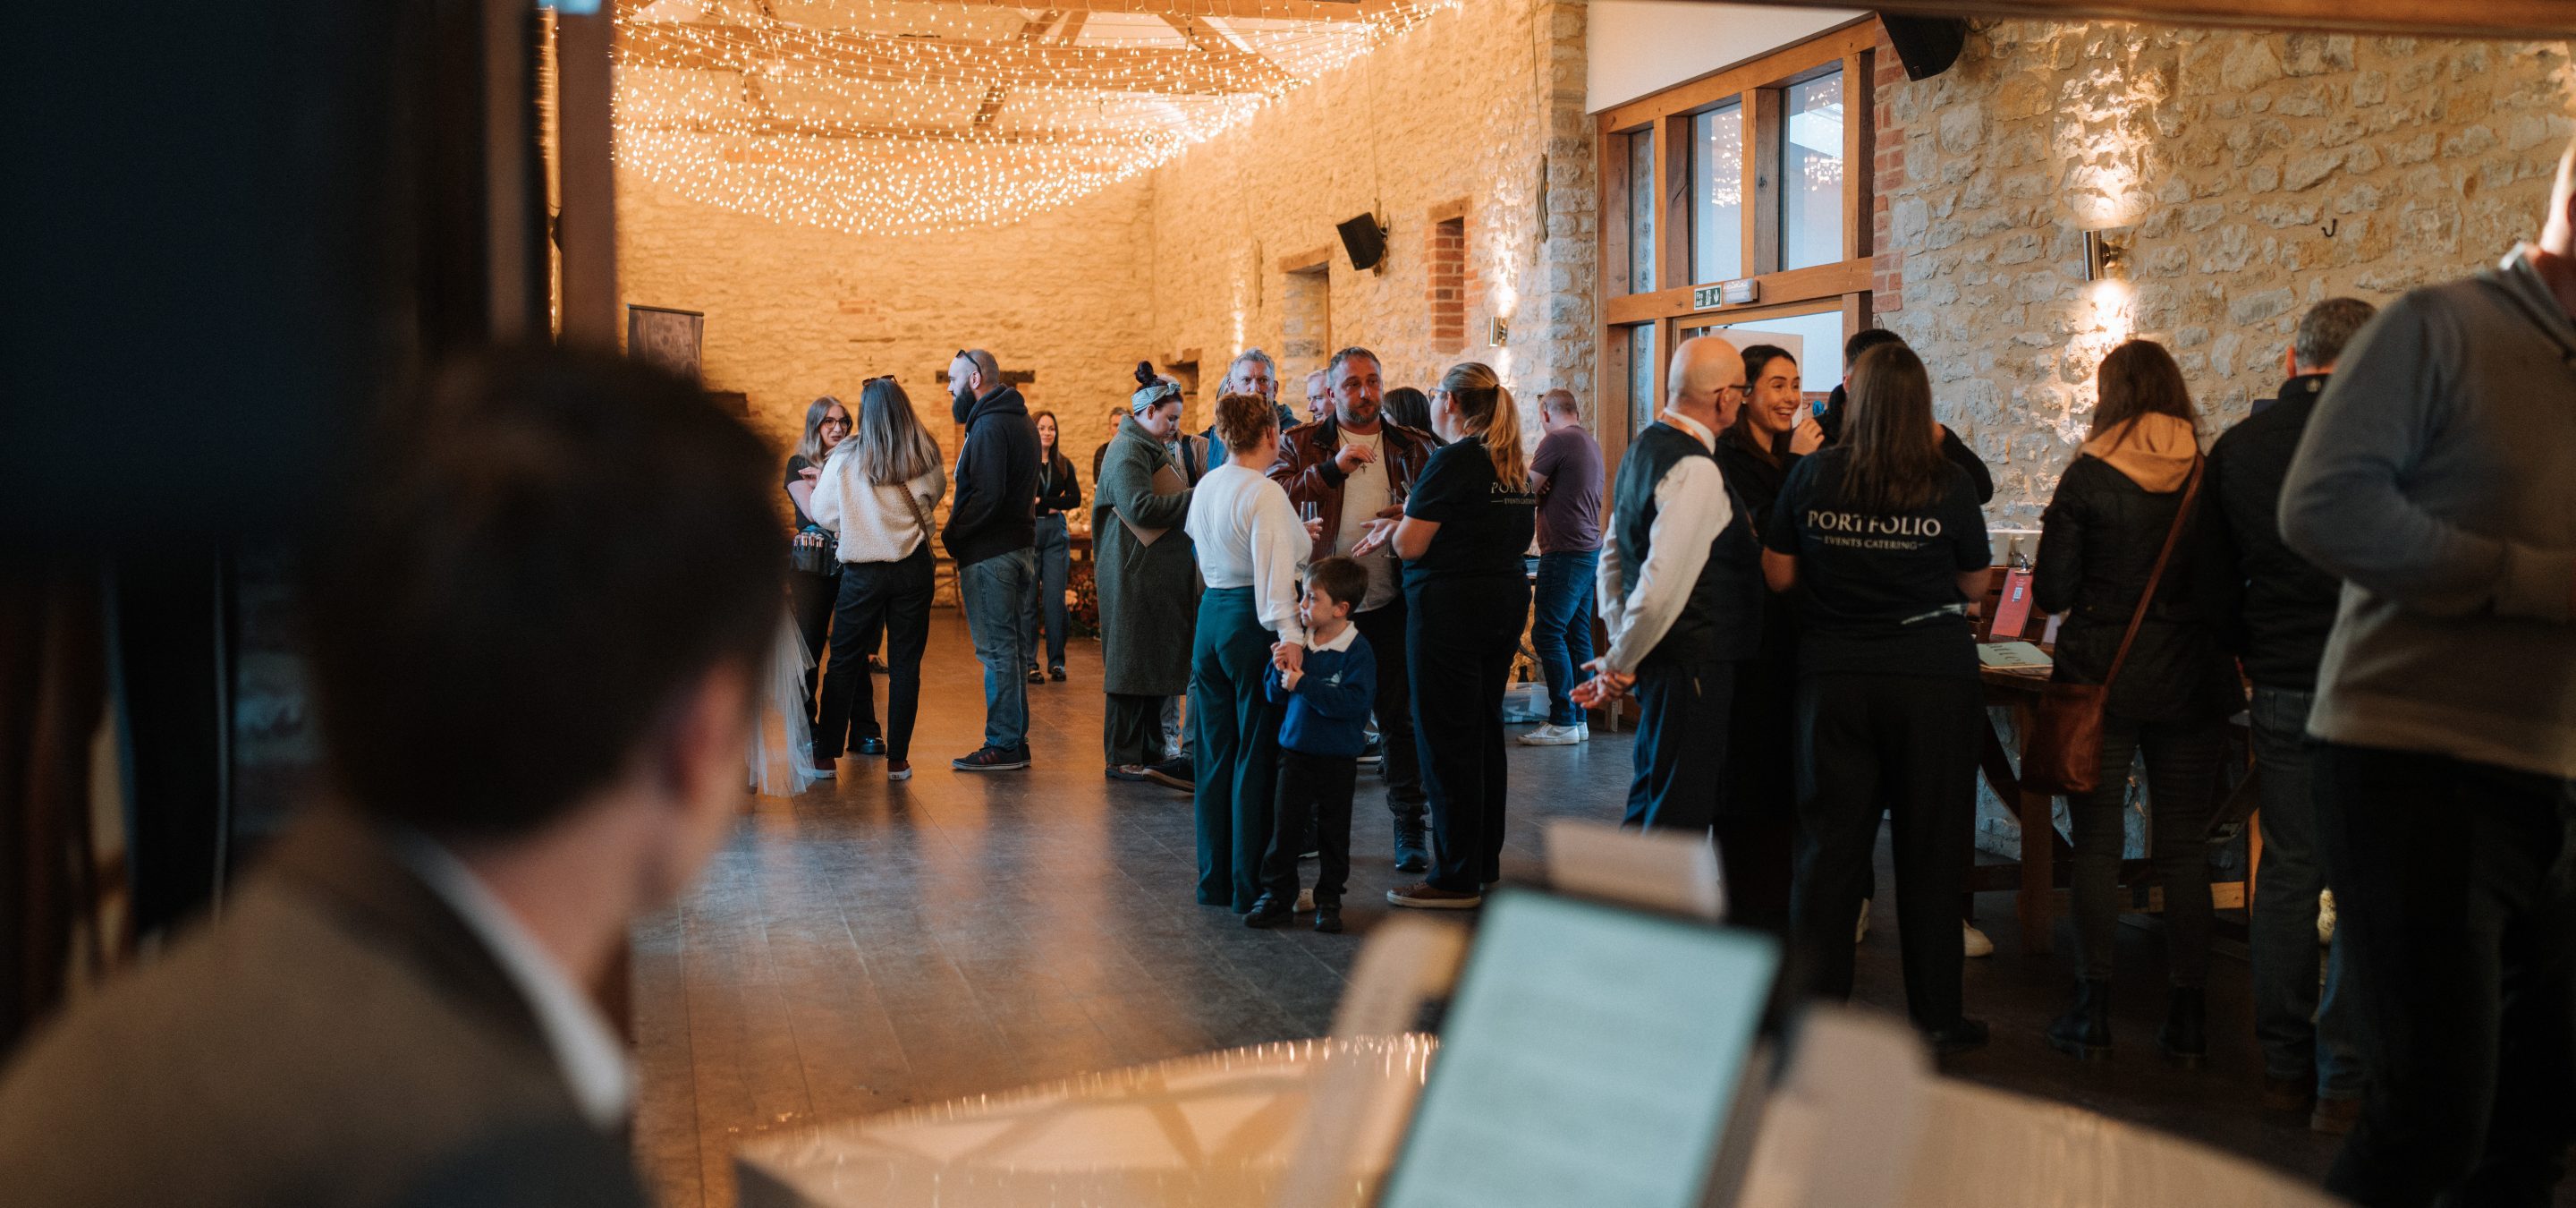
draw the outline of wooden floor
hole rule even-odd
[[[1227,910],[1193,905],[1194,849],[1188,795],[1101,776],[1098,646],[1076,642],[1067,683],[1030,687],[1034,770],[973,776],[946,767],[981,740],[981,686],[962,622],[945,612],[935,617],[912,782],[889,785],[878,759],[845,758],[840,779],[795,800],[763,799],[692,897],[638,930],[635,965],[642,1090],[636,1143],[649,1176],[673,1208],[733,1204],[730,1152],[766,1132],[1210,1049],[1315,1035],[1326,1029],[1352,956],[1395,883],[1381,782],[1364,770],[1356,812],[1350,935],[1249,931]],[[1968,968],[1968,1008],[1994,1025],[1993,1045],[1949,1064],[1954,1075],[2068,1101],[2182,1134],[2306,1176],[2322,1172],[2334,1142],[2256,1107],[2258,1078],[2242,952],[2218,958],[2211,988],[2213,1057],[2206,1071],[2182,1072],[2157,1061],[2150,1043],[2163,1006],[2156,937],[2124,927],[2114,1062],[2085,1067],[2047,1050],[2039,1032],[2067,992],[2066,957],[2034,958],[2015,952],[2008,894],[1979,903],[1999,953]],[[1585,748],[1514,748],[1507,881],[1535,881],[1537,821],[1556,812],[1615,820],[1629,775],[1627,738],[1600,734]],[[1891,895],[1861,952],[1858,995],[1865,1003],[1901,1003]]]

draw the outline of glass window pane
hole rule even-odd
[[[1744,186],[1742,107],[1739,101],[1693,116],[1691,162],[1692,282],[1716,282],[1743,277],[1742,238],[1742,201]]]
[[[1786,88],[1782,137],[1781,227],[1783,270],[1838,262],[1843,259],[1844,143],[1841,71]]]
[[[1629,343],[1627,392],[1632,435],[1650,425],[1659,409],[1654,360],[1654,325],[1640,324],[1626,329]]]
[[[1629,279],[1629,292],[1640,293],[1656,290],[1654,221],[1656,196],[1654,164],[1654,129],[1650,128],[1627,136]]]
[[[1842,380],[1843,317],[1839,309],[1806,314],[1745,320],[1688,331],[1686,335],[1720,335],[1740,349],[1760,343],[1784,347],[1798,361],[1802,392],[1817,395],[1827,394]]]

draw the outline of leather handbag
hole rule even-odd
[[[2093,793],[2100,781],[2105,706],[2110,687],[2118,675],[2192,511],[2202,474],[2202,461],[2195,459],[2177,514],[2102,684],[2082,684],[2051,681],[2043,687],[2030,734],[2026,738],[2019,778],[2022,791],[2072,797]]]

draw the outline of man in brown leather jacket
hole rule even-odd
[[[1429,434],[1397,424],[1382,415],[1383,389],[1381,363],[1371,351],[1353,346],[1336,353],[1325,372],[1333,410],[1319,421],[1289,429],[1281,436],[1282,455],[1271,471],[1306,517],[1321,520],[1311,558],[1350,555],[1372,519],[1399,516],[1405,496],[1435,447]],[[1378,692],[1375,707],[1383,754],[1381,769],[1393,818],[1396,868],[1420,872],[1429,866],[1423,826],[1424,796],[1414,738],[1405,661],[1406,608],[1392,549],[1383,548],[1358,560],[1369,575],[1369,589],[1351,619],[1376,655]]]

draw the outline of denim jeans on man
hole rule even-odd
[[[1023,643],[1022,614],[1036,575],[1035,550],[1025,547],[959,567],[957,574],[961,601],[978,659],[983,667],[987,710],[984,746],[1013,754],[1024,749],[1027,725],[1025,672],[1027,651]]]
[[[2256,1032],[2268,1078],[2311,1079],[2320,1099],[2357,1099],[2365,1092],[2351,999],[2344,989],[2345,943],[2339,936],[2329,948],[2322,994],[2318,974],[2319,891],[2327,887],[2317,834],[2307,723],[2313,692],[2256,686],[2251,704],[2252,736],[2259,780],[2262,848],[2249,934]]]
[[[1584,665],[1593,658],[1592,617],[1598,549],[1542,553],[1537,560],[1532,646],[1546,683],[1550,704],[1550,723],[1559,726],[1583,725],[1586,716],[1569,698]]]

